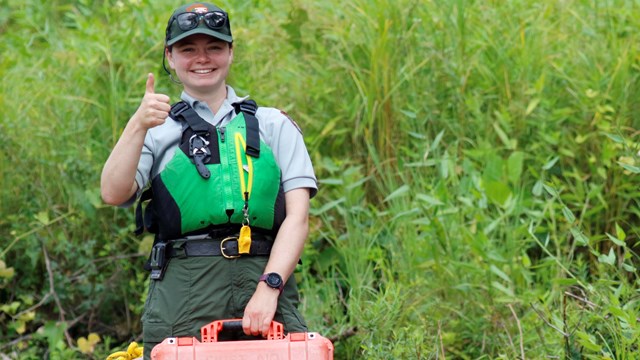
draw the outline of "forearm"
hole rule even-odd
[[[136,125],[137,123],[130,120],[107,160],[104,165],[101,177],[101,194],[103,199],[107,204],[114,205],[119,205],[129,200],[137,190],[137,185],[135,181],[136,171],[143,147],[146,130]]]
[[[298,216],[288,216],[284,221],[274,242],[269,260],[265,268],[264,273],[276,272],[282,276],[284,282],[286,282],[293,272],[301,256],[308,233],[308,216],[295,214]]]
[[[308,233],[309,190],[305,188],[290,190],[285,194],[286,208],[286,216],[278,232],[272,248],[269,260],[265,268],[264,273],[275,272],[281,275],[285,283],[293,272],[301,256]]]

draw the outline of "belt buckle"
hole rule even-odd
[[[224,246],[225,242],[233,240],[237,241],[239,239],[236,237],[227,237],[220,242],[220,248],[221,254],[224,258],[231,259],[239,258],[241,256],[239,255],[228,255],[225,253],[225,249]]]

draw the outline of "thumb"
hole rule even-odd
[[[154,87],[155,83],[155,81],[153,73],[149,73],[148,76],[146,83],[146,88],[145,93],[147,93],[151,94],[155,93]]]

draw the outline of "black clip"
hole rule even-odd
[[[233,106],[236,113],[239,114],[240,112],[247,113],[251,115],[255,116],[258,107],[255,101],[248,99],[246,99],[241,102],[234,103]]]
[[[257,110],[255,102],[249,101],[245,101],[247,102],[240,103],[238,107],[238,109],[242,112],[250,114],[255,116]]]
[[[209,143],[206,139],[201,136],[195,133],[189,140],[189,155],[192,157],[197,169],[198,173],[205,179],[209,179],[211,174],[209,170],[204,164],[209,160],[211,153],[208,147]]]
[[[168,263],[166,249],[167,243],[159,242],[153,246],[151,253],[150,260],[151,273],[150,278],[153,280],[162,280],[166,267]]]
[[[179,115],[183,113],[185,111],[191,107],[186,103],[183,101],[179,101],[181,102],[176,103],[171,107],[170,114],[173,119],[177,120]]]

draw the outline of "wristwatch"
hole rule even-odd
[[[272,272],[270,273],[262,274],[258,281],[265,281],[268,286],[274,289],[278,289],[281,294],[282,292],[284,287],[284,283],[282,278],[278,273]]]

